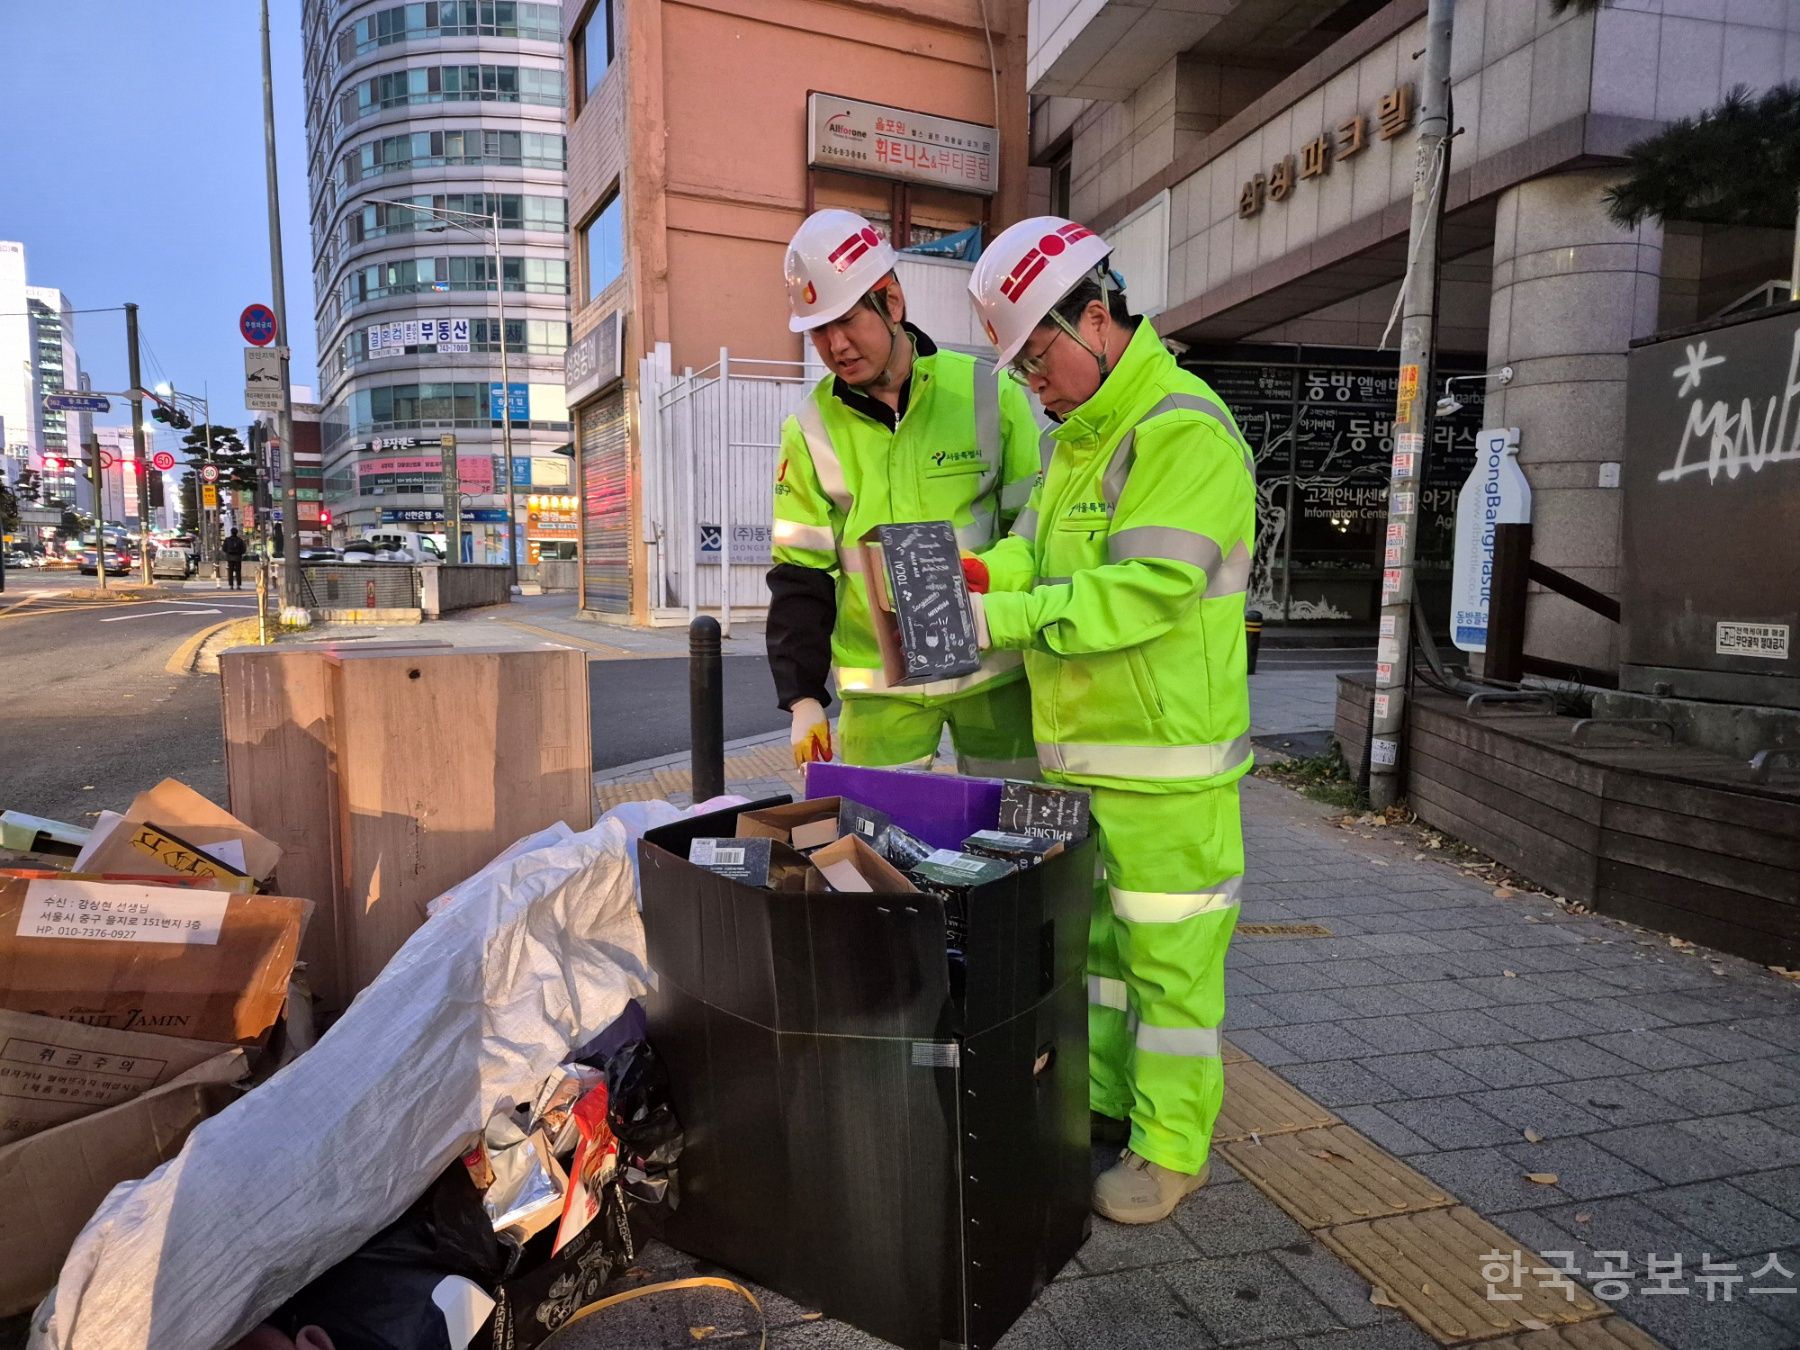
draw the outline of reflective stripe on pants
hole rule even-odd
[[[1225,1088],[1218,1036],[1225,1014],[1224,961],[1238,914],[1235,892],[1244,867],[1237,785],[1180,793],[1143,793],[1093,787],[1091,804],[1106,876],[1096,887],[1089,948],[1090,1106],[1104,1115],[1131,1118],[1131,1148],[1142,1156],[1177,1171],[1196,1172],[1206,1159]],[[1130,917],[1118,907],[1122,896],[1134,914],[1166,914],[1161,920]]]

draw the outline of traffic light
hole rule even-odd
[[[320,514],[320,525],[327,528],[331,525],[331,512],[327,509],[321,509]]]
[[[63,462],[60,458],[53,456],[46,456],[44,462],[46,470],[53,473],[60,473],[64,467]]]

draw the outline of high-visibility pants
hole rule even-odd
[[[1171,795],[1091,788],[1103,873],[1097,884],[1089,947],[1090,1105],[1097,1113],[1130,1120],[1130,1148],[1142,1157],[1173,1170],[1195,1174],[1205,1163],[1225,1090],[1220,1046],[1226,953],[1238,916],[1238,892],[1245,861],[1237,784]]]
[[[873,767],[929,767],[938,748],[944,727],[948,722],[961,773],[977,776],[1035,779],[1040,775],[1031,726],[1029,690],[1025,679],[1014,679],[955,695],[926,697],[892,693],[845,696],[838,726],[839,749],[844,763]]]

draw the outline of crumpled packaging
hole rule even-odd
[[[635,834],[683,814],[665,803],[638,806],[625,823],[610,814],[588,832],[547,831],[530,850],[510,851],[456,889],[456,898],[420,928],[314,1048],[192,1133],[181,1152],[144,1179],[115,1187],[78,1237],[54,1289],[32,1318],[31,1350],[164,1350],[229,1344],[399,1216],[467,1146],[495,1109],[529,1101],[560,1062],[606,1027],[650,978],[634,891]]]

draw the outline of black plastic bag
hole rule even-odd
[[[268,1320],[291,1335],[304,1325],[316,1325],[328,1332],[337,1350],[453,1350],[440,1310],[433,1304],[432,1293],[447,1276],[465,1277],[491,1294],[507,1271],[510,1249],[497,1238],[467,1169],[459,1159],[397,1220],[352,1255],[314,1280]]]

